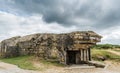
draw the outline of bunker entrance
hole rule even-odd
[[[77,64],[77,58],[76,60],[77,56],[78,51],[67,51],[67,64]]]
[[[90,49],[83,49],[79,50],[76,51],[76,50],[67,51],[66,59],[66,63],[69,64],[85,64],[89,61],[91,60]]]

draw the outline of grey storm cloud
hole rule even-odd
[[[43,32],[57,32],[55,33],[66,32],[84,30],[90,30],[94,31],[103,36],[102,43],[107,43],[120,44],[120,21],[120,0],[0,0],[0,40],[10,37],[18,35],[22,35],[34,33]],[[29,31],[27,30],[30,29]]]
[[[87,24],[89,27],[89,24],[91,24],[93,28],[99,27],[99,29],[103,29],[107,27],[112,27],[113,25],[115,26],[120,25],[119,23],[120,15],[120,5],[119,7],[120,1],[118,0],[1,0],[0,2],[0,6],[1,6],[0,10],[6,11],[14,13],[17,13],[21,15],[29,15],[38,14],[42,15],[43,20],[48,23],[56,22],[61,25],[64,26],[79,25],[83,25]],[[80,22],[79,20],[83,20],[82,19],[86,20],[84,21],[85,23]],[[86,21],[87,20],[90,22],[86,23]]]

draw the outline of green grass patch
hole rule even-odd
[[[21,68],[23,69],[36,70],[37,70],[37,68],[33,66],[33,65],[31,61],[32,56],[19,56],[21,57],[8,58],[4,58],[0,59],[1,61],[12,64],[16,65]]]
[[[120,52],[120,50],[115,50],[113,51]]]
[[[59,61],[57,61],[45,60],[41,59],[43,60],[40,60],[43,64],[48,66],[51,65],[60,67],[64,67],[65,65],[64,64],[60,64]]]
[[[53,66],[62,67],[66,65],[61,64],[57,61],[50,61],[52,60],[49,61],[35,57],[36,56],[19,56],[21,57],[7,58],[1,58],[0,61],[1,61],[12,64],[16,65],[21,68],[23,69],[32,70],[40,70],[41,71],[52,67]],[[37,66],[33,64],[36,63],[37,65]]]
[[[100,61],[100,57],[107,59],[107,60],[120,61],[120,56],[114,54],[107,51],[103,49],[92,49],[92,57],[95,61],[96,60]]]

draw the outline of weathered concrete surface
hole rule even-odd
[[[92,31],[78,31],[74,32],[61,34],[43,33],[33,34],[20,37],[21,36],[15,37],[13,37],[9,39],[3,40],[0,44],[0,57],[4,57],[4,58],[8,57],[12,57],[24,55],[33,55],[37,56],[41,58],[48,59],[55,59],[55,58],[61,62],[59,63],[68,64],[69,60],[70,60],[68,56],[67,57],[68,52],[66,51],[75,51],[79,52],[77,54],[77,60],[76,62],[77,64],[81,62],[82,59],[82,61],[86,61],[90,60],[91,56],[90,58],[90,50],[89,50],[91,46],[95,45],[98,41],[99,43],[101,39],[101,36]],[[85,52],[83,57],[79,57],[81,53],[82,55],[84,51]],[[85,57],[86,56],[88,57]]]
[[[93,66],[100,68],[105,68],[105,66],[108,66],[103,63],[96,61],[90,61],[89,60],[88,65]]]
[[[19,55],[17,45],[16,46],[17,42],[17,39],[21,37],[19,36],[15,36],[17,37],[14,37],[4,40],[0,43],[0,57],[9,57],[18,56]]]

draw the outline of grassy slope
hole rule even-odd
[[[57,63],[59,62],[51,61],[53,62],[44,60],[37,59],[33,56],[19,56],[21,57],[8,58],[0,59],[0,61],[6,62],[7,63],[14,64],[21,68],[25,69],[34,70],[40,70],[42,66],[41,65],[45,66],[43,67],[47,69],[48,67],[55,66],[64,66],[64,65]],[[92,58],[95,60],[99,60],[98,57],[99,56],[101,56],[107,58],[107,60],[118,61],[120,61],[120,56],[113,54],[109,52],[104,49],[92,49]],[[40,65],[39,66],[41,67],[36,67],[34,64],[36,61],[38,66],[39,63]]]
[[[42,70],[42,69],[47,69],[49,67],[50,68],[51,66],[58,66],[58,67],[61,67],[64,66],[63,64],[59,64],[58,62],[55,61],[46,61],[46,60],[42,60],[43,59],[35,58],[34,56],[20,56],[20,57],[14,57],[14,58],[3,58],[3,59],[0,59],[0,61],[6,62],[6,63],[10,63],[11,64],[17,65],[19,67],[23,69],[28,69],[28,70]],[[34,65],[35,62],[37,64],[37,66],[36,65]],[[37,66],[39,66],[37,67]]]
[[[120,52],[120,50],[113,50],[119,52]]]
[[[0,59],[1,61],[12,64],[16,65],[21,68],[26,69],[32,70],[36,70],[37,68],[33,66],[32,62],[30,61],[32,57],[33,56],[19,56],[21,57],[8,58]]]
[[[107,51],[103,49],[92,49],[92,58],[95,60],[99,60],[98,57],[101,57],[99,56],[104,57],[108,60],[119,61],[120,61],[120,56],[114,54]]]

